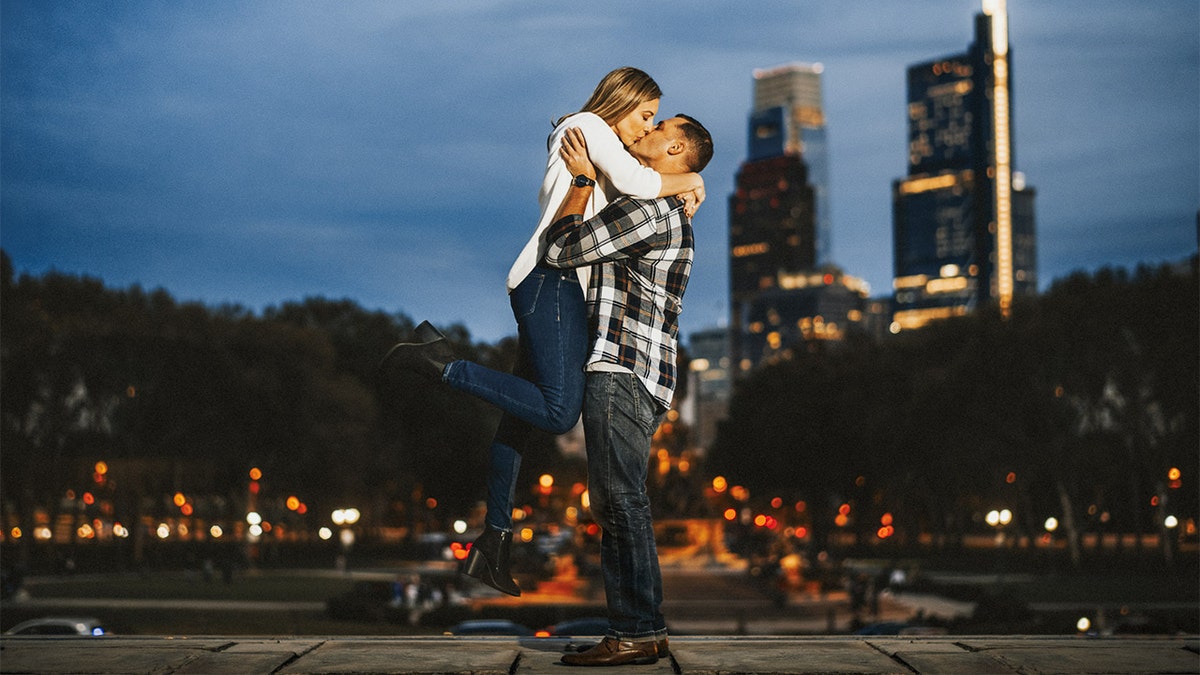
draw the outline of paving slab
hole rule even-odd
[[[993,638],[975,638],[958,640],[960,644],[974,652],[985,654],[1009,667],[1013,672],[1030,673],[1200,673],[1200,659],[1197,642],[1188,642],[1171,648],[1171,642],[1163,641],[1161,649],[1146,649],[1146,643],[1139,643],[1141,648],[1135,649],[1130,648],[1133,643],[1122,640],[1103,640],[1065,637],[1056,639],[1035,638],[1000,640]]]
[[[287,640],[281,639],[264,641],[254,640],[234,643],[221,650],[200,652],[190,661],[171,673],[180,675],[240,675],[250,673],[276,673],[286,664],[321,645],[323,641]]]
[[[470,638],[438,637],[426,639],[340,639],[328,641],[276,671],[282,675],[325,675],[346,674],[361,675],[392,674],[417,675],[451,673],[470,673],[474,675],[509,675],[522,652],[514,638]]]
[[[714,675],[730,673],[754,673],[771,674],[794,673],[863,673],[882,674],[901,673],[908,675],[913,671],[863,640],[803,640],[794,638],[738,639],[714,638],[710,640],[696,640],[681,638],[672,640],[672,654],[680,672],[690,675]]]
[[[235,643],[226,639],[121,638],[113,637],[91,638],[15,638],[0,640],[0,673],[50,673],[59,674],[92,673],[100,675],[123,673],[175,672],[206,653],[214,653]]]
[[[954,675],[1002,673],[1014,672],[1007,664],[992,657],[987,651],[976,651],[958,642],[948,639],[913,638],[907,639],[894,639],[872,638],[867,640],[872,646],[908,667],[913,672],[932,675],[945,673]]]

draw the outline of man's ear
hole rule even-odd
[[[682,154],[686,149],[686,145],[684,141],[676,139],[667,147],[667,154],[671,156],[676,156]]]

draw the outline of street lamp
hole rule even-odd
[[[1001,545],[1005,539],[1003,528],[1012,522],[1013,513],[1008,509],[992,510],[986,515],[985,520],[989,526],[996,528],[995,542],[997,546]]]
[[[334,510],[331,514],[331,519],[333,523],[341,528],[337,536],[342,549],[336,562],[337,568],[343,571],[348,571],[347,556],[348,552],[355,541],[355,535],[351,527],[359,520],[361,515],[357,508],[341,508]],[[325,538],[324,531],[319,535]]]
[[[1002,527],[1008,525],[1012,519],[1012,512],[1008,509],[1004,509],[1002,510],[992,510],[986,515],[985,519],[988,524],[993,527]]]

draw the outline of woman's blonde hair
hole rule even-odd
[[[614,124],[644,102],[662,97],[661,89],[649,75],[639,69],[631,67],[623,67],[612,71],[604,76],[579,112],[591,112],[602,118],[607,124]]]

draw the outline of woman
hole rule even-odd
[[[573,180],[560,155],[560,146],[567,129],[577,127],[583,132],[590,158],[597,170],[597,186],[586,214],[589,218],[622,193],[643,199],[688,193],[692,211],[703,199],[703,182],[698,173],[663,175],[639,164],[626,150],[654,127],[661,91],[652,78],[636,68],[621,68],[606,74],[580,112],[560,118],[549,138],[547,166],[539,197],[541,215],[535,230],[509,272],[507,286],[518,327],[519,358],[513,374],[501,373],[468,361],[456,360],[443,337],[429,323],[421,323],[416,332],[417,342],[395,345],[383,361],[391,359],[491,403],[505,412],[491,447],[485,532],[473,543],[465,565],[466,573],[503,592],[519,597],[521,591],[508,570],[512,539],[512,508],[520,460],[519,449],[533,426],[556,434],[567,433],[577,422],[582,406],[589,341],[583,288],[587,285],[587,270],[565,271],[541,265],[545,249],[543,236]]]

